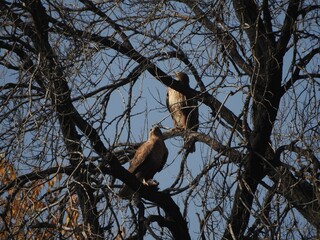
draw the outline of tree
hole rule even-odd
[[[319,66],[320,40],[319,35],[320,5],[315,1],[252,1],[92,1],[88,0],[70,1],[23,0],[24,1],[0,1],[1,23],[0,45],[1,83],[0,147],[1,155],[0,221],[1,237],[11,239],[23,238],[126,239],[142,239],[147,236],[157,239],[287,239],[299,236],[309,238],[316,237],[320,224],[319,167],[319,109]],[[149,128],[155,124],[161,126],[169,152],[167,165],[155,178],[160,182],[159,189],[142,185],[126,168],[136,149],[146,139]],[[174,129],[170,116],[165,106],[165,94],[167,86],[198,101],[200,117],[198,131]],[[124,182],[136,192],[136,198],[131,201],[119,198],[118,192]],[[191,88],[181,84],[172,77],[175,71],[187,72],[191,82]],[[191,155],[182,145],[185,138],[197,140],[197,151]]]

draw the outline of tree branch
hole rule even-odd
[[[313,49],[307,54],[302,58],[300,60],[295,66],[292,76],[289,81],[286,82],[282,87],[281,91],[281,95],[283,95],[299,80],[305,78],[305,76],[301,76],[300,73],[301,70],[305,70],[307,66],[308,63],[312,60],[315,55],[320,54],[320,48],[317,48]],[[320,77],[319,73],[314,76],[316,77]],[[312,76],[312,74],[309,75]],[[307,75],[306,75],[307,77],[309,76]]]
[[[112,40],[107,37],[103,37],[95,34],[91,34],[78,30],[72,30],[67,26],[62,23],[53,20],[55,24],[63,29],[58,31],[63,35],[76,34],[80,37],[84,37],[91,41],[96,43],[101,46],[113,49],[129,57],[134,60],[142,66],[152,75],[161,82],[165,85],[188,96],[192,97],[205,104],[211,108],[214,113],[220,108],[220,114],[223,119],[231,126],[235,126],[237,131],[242,132],[241,124],[239,124],[237,116],[233,114],[234,113],[222,104],[222,103],[207,92],[200,92],[185,86],[176,81],[171,77],[169,76],[154,64],[150,59],[145,57],[138,52],[134,49],[129,47],[129,46]]]
[[[303,180],[302,181],[295,178],[286,167],[278,167],[269,173],[269,178],[277,184],[277,191],[285,197],[288,201],[291,204],[313,225],[319,230],[320,224],[320,206],[316,196],[315,190],[313,188],[307,181]],[[318,188],[315,189],[318,191]]]
[[[237,50],[237,44],[235,40],[229,33],[228,29],[224,26],[224,21],[220,20],[217,13],[213,13],[212,15],[216,16],[216,20],[220,25],[221,27],[211,22],[203,11],[192,1],[187,1],[186,3],[193,11],[198,19],[198,21],[206,27],[210,32],[215,32],[218,36],[222,36],[219,39],[222,43],[225,49],[227,50],[228,54],[232,59],[246,74],[250,76],[252,73],[252,66],[244,60]]]
[[[299,7],[302,1],[298,0],[290,0],[289,3],[286,14],[285,15],[285,19],[283,23],[283,27],[282,27],[280,36],[277,43],[276,51],[277,55],[275,56],[283,56],[286,50],[286,47],[291,37],[294,27],[295,21],[296,21],[299,14]]]

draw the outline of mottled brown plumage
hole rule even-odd
[[[169,87],[168,86],[167,93],[167,97],[166,101],[167,107],[173,119],[174,127],[182,129],[190,129],[194,131],[198,131],[198,123],[199,125],[198,118],[199,115],[198,110],[197,101],[192,98],[185,95]],[[180,72],[175,74],[178,81],[185,85],[189,87],[189,80],[188,75],[182,72]],[[193,139],[190,143],[189,151],[194,153],[195,149],[195,142]],[[189,142],[189,139],[185,139],[186,142]]]
[[[166,162],[168,154],[168,151],[164,142],[162,133],[159,127],[154,127],[150,129],[149,136],[148,140],[141,145],[137,150],[133,158],[130,162],[130,165],[128,171],[134,174],[143,184],[148,185],[155,185],[150,183],[150,181],[157,172],[161,171]],[[127,198],[131,197],[134,192],[130,188],[129,186],[125,185],[119,192],[119,196],[123,198]]]

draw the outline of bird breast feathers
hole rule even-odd
[[[162,161],[166,151],[166,147],[160,138],[156,137],[153,137],[150,139],[138,148],[133,158],[130,163],[129,172],[134,172],[138,167],[144,163],[144,161],[156,161],[153,163],[159,165],[159,169],[163,164]]]
[[[186,96],[172,89],[169,89],[168,91],[169,96],[168,97],[168,104],[170,108],[180,108],[185,106],[186,104]]]

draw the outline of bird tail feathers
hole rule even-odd
[[[196,148],[195,144],[196,142],[196,140],[188,138],[187,136],[184,141],[186,143],[184,143],[186,151],[189,151],[187,152],[191,153],[195,152]]]

